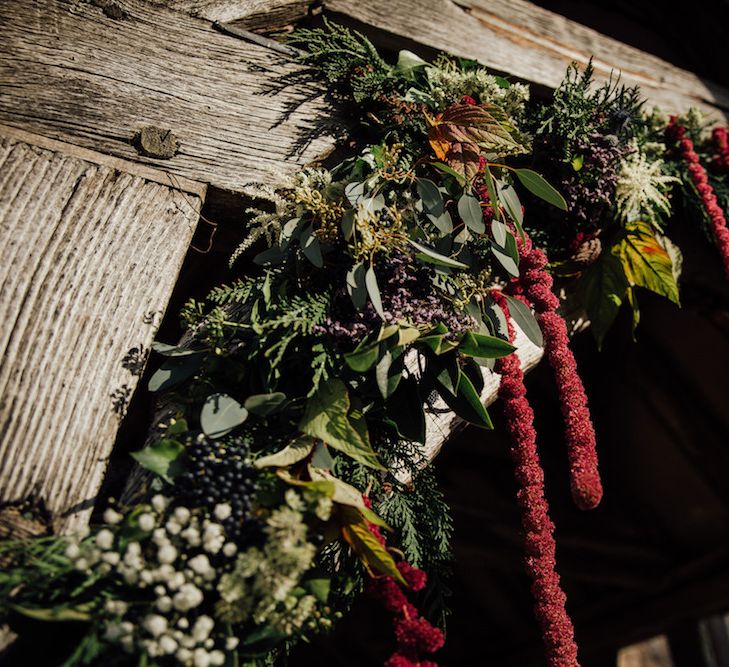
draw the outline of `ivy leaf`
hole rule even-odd
[[[523,168],[514,170],[515,174],[522,184],[526,188],[536,196],[564,211],[568,209],[566,202],[561,194],[538,173],[530,169]]]
[[[285,467],[304,459],[310,454],[314,446],[312,438],[305,436],[300,436],[278,452],[258,458],[254,462],[255,468],[276,467]]]
[[[176,385],[192,376],[200,367],[203,359],[202,355],[191,355],[187,356],[175,356],[167,359],[151,377],[148,384],[148,388],[150,392],[157,392],[166,390]]]
[[[516,350],[514,346],[502,339],[487,335],[471,332],[467,332],[462,338],[458,348],[461,353],[471,357],[496,359],[507,356]]]
[[[366,519],[354,508],[343,506],[340,515],[342,522],[342,536],[358,557],[369,573],[378,573],[392,577],[402,585],[407,587],[407,583],[397,568],[394,560],[390,554],[369,529]]]
[[[370,444],[366,424],[363,418],[355,419],[350,415],[350,400],[346,385],[341,380],[333,378],[320,385],[318,390],[307,402],[299,427],[303,433],[319,439],[331,447],[341,451],[362,464],[380,470],[385,469],[379,462]]]
[[[280,410],[287,403],[287,398],[285,394],[281,392],[273,392],[275,393],[258,394],[248,397],[244,402],[244,408],[255,415],[266,416]]]
[[[212,439],[217,439],[222,437],[244,422],[248,416],[248,410],[232,397],[223,393],[216,393],[207,397],[200,412],[200,422],[203,432]]]
[[[382,320],[385,318],[380,293],[374,268],[370,265],[365,274],[365,285],[370,298],[370,300],[375,310]]]
[[[485,224],[483,220],[483,212],[478,200],[472,195],[467,193],[462,195],[458,202],[457,206],[459,215],[467,227],[479,235],[485,233]]]
[[[541,329],[534,315],[529,307],[522,301],[506,295],[510,316],[531,342],[538,347],[544,347],[543,336]]]
[[[451,268],[458,268],[465,269],[470,268],[466,264],[440,254],[431,248],[418,243],[408,238],[409,243],[415,248],[420,251],[416,256],[419,260],[423,262]]]
[[[610,251],[619,258],[629,285],[643,287],[667,298],[678,305],[679,302],[679,292],[673,269],[673,263],[668,252],[659,241],[652,226],[648,223],[641,221],[635,221],[626,224],[626,234]]]
[[[599,347],[601,347],[605,334],[616,317],[629,285],[620,259],[610,252],[601,254],[599,259],[586,270],[581,281],[581,289],[585,306],[591,325],[591,329]]]
[[[180,442],[168,438],[164,438],[152,445],[141,450],[131,453],[131,456],[143,467],[153,472],[161,477],[169,483],[173,483],[173,478],[183,470],[183,467],[178,460],[183,453],[185,448]]]

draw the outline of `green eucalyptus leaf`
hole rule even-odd
[[[478,200],[473,195],[466,193],[461,196],[457,206],[459,215],[467,227],[477,234],[483,234],[485,231],[485,224],[483,218],[483,211]]]
[[[519,276],[518,259],[518,253],[516,253],[516,247],[514,243],[512,252],[512,246],[510,242],[514,242],[513,236],[507,232],[507,241],[505,246],[500,246],[493,240],[491,244],[491,249],[494,256],[497,260],[508,273],[515,277]]]
[[[300,243],[303,252],[305,256],[316,268],[323,268],[323,259],[319,240],[313,232],[313,228],[309,225],[302,233]]]
[[[371,266],[366,270],[365,277],[365,283],[368,295],[373,306],[378,315],[383,319],[385,317],[376,275],[372,266]]]
[[[354,182],[346,185],[344,191],[347,198],[352,206],[356,206],[364,196],[366,186],[364,182]]]
[[[507,238],[508,232],[506,225],[502,222],[494,218],[491,222],[491,230],[494,240],[498,246],[505,247]]]
[[[499,198],[504,207],[508,213],[510,218],[514,223],[523,242],[525,240],[525,236],[523,228],[523,211],[521,203],[515,189],[512,184],[496,180],[496,184]]]
[[[258,394],[248,397],[244,402],[244,408],[251,413],[261,416],[266,416],[276,412],[286,405],[287,401],[286,395],[281,392],[273,392],[275,393]]]
[[[376,382],[383,398],[387,400],[397,388],[401,379],[402,375],[401,371],[393,368],[394,357],[388,350],[377,364],[375,371]]]
[[[345,240],[349,241],[352,237],[354,232],[355,220],[355,210],[350,208],[345,211],[342,217],[341,226],[342,233]]]
[[[451,167],[441,162],[433,162],[432,166],[443,173],[447,174],[454,177],[460,184],[464,184],[464,176],[455,170]]]
[[[468,265],[448,257],[441,255],[431,248],[418,243],[408,238],[409,243],[415,248],[420,251],[416,256],[419,260],[423,262],[451,268],[458,268],[465,269],[469,268]]]
[[[538,173],[530,169],[521,168],[523,169],[515,169],[514,172],[522,185],[536,196],[564,211],[568,209],[566,202],[561,194]]]
[[[180,383],[194,375],[200,367],[203,359],[202,355],[189,355],[191,356],[173,357],[166,360],[152,376],[149,381],[148,388],[150,392],[157,392],[166,390]]]
[[[414,72],[416,70],[422,69],[428,66],[428,63],[416,54],[408,50],[400,50],[395,68],[395,69],[404,75],[408,78],[413,78]]]
[[[442,236],[449,234],[453,231],[453,224],[451,216],[448,211],[444,211],[438,216],[427,212],[426,216],[440,232]]]
[[[530,308],[522,301],[506,295],[510,316],[514,321],[532,343],[539,347],[544,347],[543,334],[535,317]]]
[[[318,441],[311,459],[311,465],[316,468],[326,470],[331,469],[334,465],[334,460],[324,442]]]
[[[253,260],[254,263],[261,266],[276,265],[280,263],[284,259],[285,255],[279,247],[274,246],[263,251],[255,256]]]
[[[439,217],[444,212],[445,207],[442,195],[437,185],[432,181],[428,179],[417,179],[416,184],[420,198],[422,199],[425,211]]]
[[[185,449],[181,443],[175,440],[168,438],[164,438],[159,441],[141,450],[131,453],[131,456],[143,467],[158,475],[171,484],[174,477],[178,475],[184,469],[179,460]]]
[[[344,355],[345,362],[354,371],[362,373],[367,371],[375,365],[379,358],[379,343],[374,344],[370,343],[357,348],[353,351]]]
[[[501,218],[501,211],[498,202],[497,192],[493,177],[488,166],[484,167],[484,180],[486,184],[490,202],[490,205],[494,212],[494,220],[497,220]]]
[[[365,307],[367,299],[367,288],[365,282],[365,269],[362,262],[358,262],[347,272],[346,279],[346,287],[355,308],[360,311]]]
[[[235,428],[245,422],[248,416],[248,410],[231,396],[223,393],[214,393],[207,397],[200,412],[200,422],[203,432],[210,438],[217,439],[229,433]]]

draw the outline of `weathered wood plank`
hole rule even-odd
[[[0,395],[0,502],[17,502],[29,497],[42,502],[52,518],[54,529],[67,530],[86,519],[102,479],[122,415],[174,285],[198,219],[201,198],[109,168],[0,135]]]
[[[487,66],[530,82],[555,88],[563,78],[567,66],[572,60],[585,65],[593,54],[597,80],[608,78],[611,70],[622,71],[622,82],[630,85],[639,84],[648,100],[669,112],[684,111],[695,105],[718,117],[729,109],[729,91],[717,84],[705,81],[660,59],[522,0],[371,0],[365,3],[358,0],[324,0],[324,10],[342,14],[374,28],[423,45],[480,61]]]
[[[170,8],[215,22],[227,23],[234,22],[251,30],[264,29],[270,29],[300,20],[307,16],[311,2],[304,0],[170,0],[167,4]]]
[[[209,22],[140,0],[120,0],[114,4],[123,11],[122,18],[110,18],[98,4],[67,0],[4,0],[0,5],[0,122],[56,139],[156,167],[184,177],[239,192],[250,181],[274,182],[282,169],[292,170],[325,154],[333,144],[321,128],[332,112],[321,97],[322,87],[307,78],[304,82],[284,84],[282,77],[300,71],[300,67],[269,50],[217,32]],[[171,131],[179,141],[178,153],[168,159],[140,155],[132,144],[133,136],[147,125]]]

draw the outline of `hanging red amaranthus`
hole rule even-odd
[[[548,261],[544,252],[533,246],[527,236],[524,242],[519,242],[520,264],[520,277],[512,281],[511,288],[517,295],[521,294],[534,309],[543,334],[545,354],[554,372],[565,425],[565,436],[569,458],[571,492],[576,505],[583,510],[592,509],[600,503],[603,491],[599,473],[594,430],[583,384],[578,372],[574,356],[569,347],[569,340],[565,321],[556,311],[559,306],[559,300],[552,291],[553,279],[545,269]]]
[[[704,210],[709,217],[714,238],[722,259],[725,274],[729,277],[729,232],[724,214],[718,203],[712,187],[709,183],[706,171],[700,163],[699,157],[694,148],[693,142],[687,134],[686,127],[676,123],[676,117],[672,117],[667,130],[668,141],[677,142],[683,158],[687,164],[687,168],[693,183],[701,199]]]
[[[716,172],[723,173],[729,173],[729,138],[726,127],[717,127],[712,130],[712,139],[715,150],[715,154],[711,162],[711,166]]]
[[[532,580],[532,591],[535,601],[535,614],[540,626],[550,667],[578,667],[577,653],[572,622],[565,608],[566,597],[560,586],[559,576],[555,570],[555,544],[553,536],[554,526],[548,514],[548,507],[544,493],[544,477],[536,447],[536,433],[533,426],[534,414],[526,396],[523,374],[517,354],[512,354],[497,361],[496,370],[502,375],[499,393],[511,438],[511,455],[515,465],[515,475],[518,486],[517,499],[522,515],[522,526],[525,533],[525,558],[526,568]],[[506,298],[497,290],[493,297],[503,310],[508,322],[510,341],[514,339],[515,331],[509,319],[509,314]]]
[[[364,589],[371,597],[379,601],[393,616],[394,633],[397,643],[397,650],[385,663],[385,667],[438,667],[437,663],[429,660],[421,659],[421,655],[437,652],[444,644],[444,636],[441,630],[435,627],[420,615],[416,607],[410,603],[400,585],[390,576],[370,577]],[[397,568],[413,592],[418,592],[424,588],[427,582],[427,575],[422,570],[412,567],[409,563],[402,561],[397,564]],[[373,524],[368,524],[369,529],[380,543],[384,546],[385,540],[377,526]],[[370,499],[364,496],[365,504],[371,508]]]

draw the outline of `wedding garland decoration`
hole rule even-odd
[[[404,50],[394,65],[386,62],[364,36],[326,21],[322,28],[297,31],[289,38],[352,122],[353,150],[339,165],[306,167],[274,187],[251,186],[256,202],[231,262],[231,282],[185,305],[181,315],[186,334],[179,344],[154,344],[161,360],[147,387],[160,397],[160,410],[143,447],[132,455],[150,477],[94,517],[94,525],[76,534],[0,542],[0,621],[18,630],[17,652],[34,624],[73,620],[76,646],[56,661],[69,667],[101,663],[155,667],[272,666],[298,642],[330,630],[364,590],[392,615],[395,643],[387,667],[434,666],[443,646],[452,521],[425,449],[426,415],[444,405],[473,427],[493,428],[481,398],[485,374],[501,373],[499,394],[511,440],[525,540],[525,560],[549,665],[578,666],[574,631],[556,568],[554,526],[549,517],[531,410],[514,344],[517,327],[544,352],[554,372],[562,409],[573,499],[580,509],[593,509],[602,497],[594,430],[558,295],[567,294],[601,345],[624,301],[639,324],[638,296],[642,288],[679,303],[680,252],[667,237],[677,201],[689,220],[710,231],[727,268],[729,244],[725,213],[729,203],[726,128],[712,130],[694,111],[671,122],[657,111],[646,113],[637,88],[592,84],[592,70],[571,67],[550,103],[529,103],[529,88],[493,75],[476,62],[441,54],[433,63]]]

